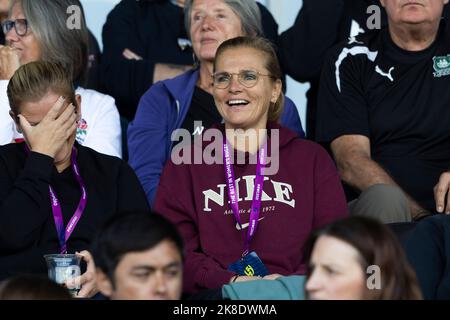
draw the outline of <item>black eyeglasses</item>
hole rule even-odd
[[[213,84],[216,88],[221,89],[225,89],[229,87],[231,83],[233,75],[237,75],[239,83],[248,88],[254,87],[258,81],[260,76],[267,76],[273,78],[275,78],[271,75],[263,74],[256,71],[250,70],[243,70],[238,73],[218,72],[212,75],[213,80]]]
[[[16,32],[18,36],[25,36],[27,32],[28,28],[28,23],[26,19],[18,19],[14,20],[8,20],[3,23],[2,27],[5,35],[14,27],[15,31]]]

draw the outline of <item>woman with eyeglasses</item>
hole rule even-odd
[[[81,98],[81,118],[78,124],[76,139],[81,144],[102,153],[118,157],[122,156],[122,147],[120,117],[113,99],[109,96],[82,87],[86,79],[86,72],[88,68],[88,32],[81,4],[78,0],[12,0],[7,20],[3,22],[3,30],[5,34],[7,46],[0,46],[0,145],[23,140],[23,135],[17,131],[13,120],[9,116],[9,106],[6,91],[9,79],[20,66],[30,62],[40,60],[59,63],[70,71],[77,93]]]
[[[172,138],[172,133],[177,129],[184,129],[193,137],[201,134],[204,129],[216,123],[222,122],[222,117],[217,111],[212,94],[211,77],[213,63],[218,46],[224,41],[239,36],[253,36],[262,35],[260,12],[255,0],[186,0],[184,4],[185,8],[185,23],[198,63],[198,67],[175,78],[154,84],[141,98],[134,121],[130,125],[128,131],[129,163],[135,170],[146,192],[149,202],[153,202],[160,175],[175,143]],[[281,124],[293,130],[300,136],[304,135],[296,107],[291,100],[286,99],[284,108],[281,118]]]
[[[217,50],[213,69],[213,91],[215,104],[225,123],[204,131],[204,137],[213,137],[180,152],[181,159],[187,154],[203,154],[202,162],[183,162],[174,154],[164,170],[156,196],[154,209],[164,215],[176,225],[184,239],[186,251],[185,261],[184,288],[187,293],[196,293],[204,289],[214,289],[231,282],[265,279],[274,279],[281,275],[305,274],[306,270],[303,260],[303,246],[311,231],[347,215],[346,201],[335,166],[325,150],[315,143],[301,139],[293,132],[278,124],[284,103],[280,68],[274,49],[266,39],[250,37],[240,37],[224,41]]]

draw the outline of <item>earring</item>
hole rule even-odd
[[[200,62],[196,56],[194,52],[192,53],[193,61],[193,68],[196,69],[199,67],[200,63]]]

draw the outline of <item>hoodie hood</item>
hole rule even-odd
[[[267,127],[268,140],[267,141],[267,155],[270,159],[274,155],[272,151],[273,147],[277,144],[279,153],[286,149],[293,147],[296,141],[300,140],[299,136],[293,131],[280,125],[275,122],[268,122]],[[233,165],[240,167],[244,167],[256,162],[255,158],[250,159],[256,155],[245,152],[243,156],[241,151],[233,150]],[[207,147],[211,148],[211,144],[217,141],[202,140],[200,144],[194,142],[192,146],[194,150],[198,150],[198,146],[202,145],[202,153]],[[215,129],[220,130],[223,136],[225,135],[225,124],[216,124],[209,129],[205,130],[201,136],[197,136],[196,139],[202,138],[208,130]],[[273,130],[278,130],[278,143],[272,140]],[[212,149],[212,156],[216,158],[216,154],[214,151],[218,149]],[[222,148],[220,148],[220,153],[218,156],[222,160]]]
[[[297,133],[296,133],[290,129],[280,125],[279,123],[275,122],[269,122],[268,121],[267,126],[269,141],[268,141],[270,145],[270,142],[272,130],[279,130],[279,142],[280,148],[283,148],[287,146],[292,142],[297,139],[300,139]],[[225,133],[225,125],[223,124],[217,124],[212,127],[213,128],[218,129],[223,133]],[[206,144],[206,145],[210,142],[205,142],[204,141],[204,145]]]

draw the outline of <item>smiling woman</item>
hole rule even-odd
[[[215,126],[221,133],[220,161],[212,164],[185,164],[176,165],[170,161],[163,171],[155,202],[155,210],[165,215],[178,227],[186,245],[186,258],[184,274],[184,287],[187,293],[196,293],[204,289],[217,289],[230,282],[258,280],[262,277],[271,280],[281,275],[305,274],[305,266],[302,261],[303,244],[311,230],[345,216],[347,212],[346,203],[336,170],[326,151],[316,144],[301,139],[293,132],[278,124],[283,106],[281,71],[273,46],[266,39],[255,37],[238,37],[224,41],[218,48],[214,63],[213,86],[214,100],[225,124]],[[272,161],[279,161],[279,168],[269,173],[269,154]],[[205,150],[209,145],[209,141],[199,147]],[[193,145],[193,153],[199,146]],[[172,194],[178,195],[175,202]],[[235,159],[246,159],[243,163]],[[257,157],[256,163],[251,161]],[[206,129],[205,136],[210,132]]]

